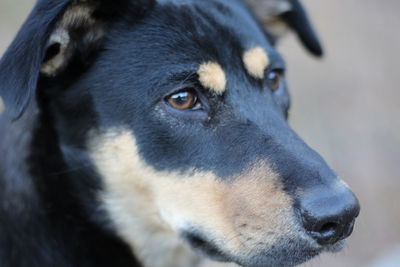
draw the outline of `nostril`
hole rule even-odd
[[[330,222],[322,223],[314,225],[310,231],[311,236],[320,244],[323,245],[336,243],[337,241],[341,239],[342,234],[342,230],[340,229],[340,225],[337,223],[332,221],[328,221]]]
[[[319,221],[314,218],[312,218],[308,217],[308,224],[305,224],[305,228],[307,229],[309,233],[319,244],[324,245],[333,244],[347,237],[352,233],[355,221],[355,217],[352,221],[339,221],[331,220],[323,222],[323,220]]]
[[[323,224],[317,232],[323,236],[326,237],[334,235],[337,230],[338,226],[338,224],[333,222],[330,222]]]

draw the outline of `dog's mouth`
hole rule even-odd
[[[282,241],[280,245],[275,245],[270,248],[263,251],[256,250],[253,256],[246,257],[233,255],[223,251],[211,240],[207,239],[203,234],[196,232],[184,232],[181,236],[196,252],[212,260],[223,262],[234,262],[242,266],[250,267],[257,266],[293,266],[301,264],[313,258],[323,252],[328,252],[333,253],[341,251],[346,241],[345,240],[341,240],[332,245],[312,245],[306,240],[288,240]]]
[[[232,258],[221,250],[211,240],[209,240],[203,235],[199,233],[193,232],[185,232],[181,235],[187,243],[196,251],[205,256],[213,260],[225,262],[232,261]]]

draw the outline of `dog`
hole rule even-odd
[[[301,3],[294,0],[39,0],[0,61],[0,94],[5,105],[0,121],[0,267],[51,266],[185,267],[201,265],[204,259],[235,263],[242,266],[293,266],[304,262],[323,252],[339,251],[352,231],[360,209],[358,201],[350,189],[313,149],[304,143],[287,123],[290,102],[285,76],[285,62],[275,48],[282,33],[290,29],[313,55],[322,56],[321,44]]]

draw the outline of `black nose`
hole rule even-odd
[[[359,213],[360,209],[358,201],[353,192],[349,190],[347,186],[340,184],[340,185],[333,187],[316,188],[302,196],[300,207],[305,228],[316,241],[322,245],[327,245],[334,244],[338,241],[347,237],[352,233],[355,220]]]

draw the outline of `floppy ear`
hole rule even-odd
[[[63,73],[73,61],[79,61],[83,64],[87,64],[87,59],[99,49],[108,27],[113,23],[125,16],[131,20],[141,17],[153,4],[154,0],[39,0],[0,61],[0,95],[3,99],[6,109],[6,113],[15,120],[21,116],[35,94],[40,76],[50,77],[54,78]]]
[[[265,25],[267,32],[275,38],[280,37],[287,27],[295,32],[302,43],[314,56],[322,56],[323,50],[318,37],[302,5],[299,0],[245,0]]]

